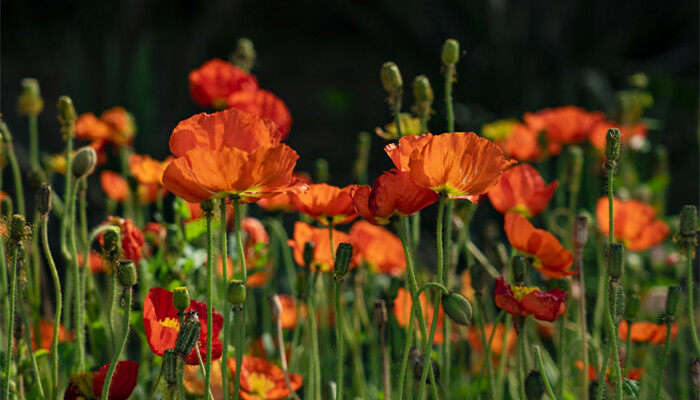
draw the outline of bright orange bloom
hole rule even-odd
[[[75,123],[75,132],[76,138],[84,140],[92,141],[108,139],[110,138],[111,130],[110,126],[105,122],[98,118],[91,112],[80,114]]]
[[[324,183],[308,185],[309,189],[304,193],[293,194],[291,197],[292,203],[297,210],[310,216],[325,225],[337,225],[349,223],[356,218],[358,214],[354,207],[351,192],[357,185],[350,185],[342,188],[330,185]]]
[[[538,132],[532,129],[528,126],[515,120],[508,119],[493,122],[486,124],[482,127],[482,135],[498,144],[508,156],[516,159],[522,162],[528,161],[541,160],[543,152],[540,150],[538,142]]]
[[[384,148],[385,151],[399,171],[409,171],[409,158],[414,150],[421,150],[433,137],[433,135],[427,132],[426,134],[417,136],[418,135],[410,135],[400,138],[397,144],[393,143],[388,144]]]
[[[130,171],[139,182],[146,185],[158,185],[162,186],[162,180],[163,174],[166,168],[172,160],[172,157],[168,157],[165,161],[158,161],[147,155],[130,154],[129,163]]]
[[[536,113],[526,113],[523,118],[527,125],[532,129],[538,132],[544,130],[550,142],[557,145],[580,143],[586,139],[592,131],[595,124],[604,119],[604,114],[600,112],[589,112],[579,107],[573,106],[563,106],[555,108],[541,110]],[[557,155],[560,151],[561,147],[554,147],[550,146],[550,153]]]
[[[400,240],[392,232],[380,227],[361,220],[353,224],[349,232],[356,251],[372,271],[397,276],[401,274],[406,268],[406,262],[402,244]]]
[[[642,144],[647,132],[647,128],[645,124],[641,122],[630,125],[619,126],[609,121],[599,121],[594,127],[589,137],[590,143],[600,151],[604,151],[605,149],[607,131],[612,128],[618,128],[621,132],[621,141],[630,145],[635,148],[635,142],[639,143],[641,138]]]
[[[101,114],[100,119],[110,127],[110,141],[118,146],[125,145],[130,145],[133,141],[136,131],[136,127],[132,115],[123,108],[119,106],[106,110]]]
[[[228,107],[233,108],[268,119],[276,123],[282,135],[282,139],[286,138],[293,122],[291,115],[286,105],[279,97],[268,91],[262,89],[258,89],[254,91],[240,91],[232,93],[228,98]]]
[[[299,266],[305,266],[303,256],[305,244],[308,242],[314,243],[313,259],[310,267],[321,272],[328,272],[332,270],[333,258],[339,244],[345,242],[351,242],[351,237],[345,233],[333,229],[333,255],[331,253],[329,233],[328,229],[322,228],[315,228],[303,222],[295,222],[293,238],[286,243],[292,248],[295,261]],[[350,264],[350,268],[354,268],[357,264],[359,260],[359,256],[357,252],[353,252],[353,258]]]
[[[204,395],[205,391],[205,386],[199,365],[184,365],[183,386],[187,393],[197,396],[197,398],[208,398]],[[222,388],[221,360],[219,359],[212,361],[211,366],[210,390],[212,395],[215,400],[221,400],[225,399]]]
[[[614,197],[613,201],[614,219],[614,237],[624,244],[626,248],[632,251],[642,251],[655,246],[663,242],[670,232],[669,226],[663,221],[656,218],[656,213],[653,207],[637,200],[622,201]],[[609,222],[608,197],[599,198],[596,208],[596,216],[599,228],[604,235],[609,234]]]
[[[190,93],[194,101],[204,107],[210,107],[218,109],[224,109],[227,105],[227,100],[231,94],[241,91],[255,91],[258,87],[258,82],[254,75],[248,73],[229,62],[216,58],[204,63],[201,67],[190,72],[188,79],[189,83]]]
[[[479,195],[485,193],[497,184],[503,173],[514,161],[509,161],[504,158],[502,150],[496,145],[487,139],[479,137],[472,132],[467,133],[458,132],[438,135],[428,139],[422,149],[413,151],[409,158],[409,166],[411,178],[419,185],[450,196],[460,198]]]
[[[282,193],[271,197],[263,198],[257,201],[258,205],[265,210],[272,212],[288,212],[295,211],[291,198],[293,195],[286,193]],[[308,185],[313,183],[308,175],[301,173],[293,173],[293,179],[299,184],[303,184]]]
[[[51,350],[51,348],[53,337],[53,322],[42,319],[39,322],[40,335],[39,333],[39,347],[37,347],[36,336],[34,330],[34,324],[30,324],[29,328],[32,345],[34,350],[40,349]],[[73,342],[74,338],[74,333],[66,330],[62,324],[59,324],[59,328],[58,339],[59,343]]]
[[[513,247],[532,258],[533,266],[541,273],[551,278],[559,279],[578,273],[569,269],[573,263],[573,255],[561,245],[557,239],[550,233],[541,229],[537,229],[524,217],[517,213],[508,213],[505,217],[504,229],[509,241]]]
[[[621,340],[626,340],[629,331],[630,339],[635,342],[646,342],[656,344],[661,344],[665,342],[666,338],[666,332],[667,328],[665,324],[656,324],[648,321],[638,322],[633,322],[631,326],[631,333],[629,330],[627,321],[622,320],[619,324],[619,336]],[[673,323],[671,331],[671,339],[676,337],[678,330],[678,323]]]
[[[298,157],[297,153],[289,147],[279,143],[280,133],[273,122],[233,109],[210,114],[199,114],[179,123],[170,139],[170,150],[177,158],[167,167],[163,176],[164,185],[170,191],[190,202],[200,202],[208,199],[239,196],[244,203],[286,192],[296,192],[306,189],[304,185],[293,180],[292,173]]]
[[[517,334],[515,329],[509,329],[507,337],[504,323],[500,323],[495,326],[495,333],[493,324],[485,324],[484,329],[487,342],[493,334],[490,349],[491,354],[497,361],[500,357],[499,356],[505,348],[509,354],[511,353],[515,346],[517,338]],[[468,331],[467,338],[471,346],[479,352],[484,353],[484,346],[481,340],[481,333],[479,328],[475,327],[470,327]]]
[[[240,397],[244,400],[270,400],[285,399],[289,397],[291,393],[286,384],[284,374],[281,368],[274,365],[263,359],[251,356],[244,356],[242,360],[242,364],[240,388]],[[289,373],[289,377],[291,389],[295,391],[299,390],[302,385],[302,377],[293,373]],[[232,376],[235,376],[236,370],[236,363],[234,358],[228,358],[228,369]]]
[[[100,184],[107,197],[116,202],[121,203],[125,202],[128,199],[130,191],[127,181],[119,174],[115,172],[106,170],[101,172],[100,177]]]
[[[282,305],[282,311],[280,315],[281,324],[283,329],[295,329],[298,319],[297,304],[297,300],[293,296],[287,295],[278,295],[279,298]],[[300,309],[303,311],[305,310],[305,306],[302,304]]]
[[[364,185],[355,187],[351,192],[354,205],[359,215],[371,223],[377,225],[385,225],[391,222],[392,218],[409,216],[435,202],[438,198],[437,194],[431,190],[417,185],[411,178],[409,172],[392,169],[379,177],[372,186]]]
[[[400,287],[394,300],[394,305],[392,311],[398,324],[403,328],[407,326],[410,320],[411,309],[413,305],[411,294],[405,289]],[[444,313],[441,305],[439,305],[437,326],[434,336],[434,344],[441,344],[445,341],[442,327],[444,323]],[[425,291],[420,296],[420,303],[422,308],[424,319],[428,325],[434,316],[434,306],[428,304]],[[418,320],[414,318],[416,326],[416,331],[420,336],[420,331],[418,328]]]
[[[497,306],[508,313],[515,315],[525,316],[530,315],[539,320],[553,322],[565,312],[565,302],[567,294],[564,290],[558,289],[552,289],[545,292],[536,287],[514,286],[509,285],[501,278],[496,278],[496,284],[494,294],[494,299]]]
[[[530,218],[539,214],[544,210],[551,199],[558,185],[557,180],[547,185],[537,170],[529,164],[519,164],[505,171],[498,184],[488,192],[488,196],[491,203],[496,210],[504,214],[511,212],[516,212],[522,214],[525,218]]]

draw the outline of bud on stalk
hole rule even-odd
[[[443,309],[450,319],[456,323],[464,326],[468,326],[473,314],[471,303],[460,293],[452,292],[451,293],[442,295],[442,301]]]
[[[334,266],[334,279],[341,281],[343,280],[349,269],[350,263],[352,258],[353,250],[353,246],[349,243],[343,243],[339,244],[336,252]]]

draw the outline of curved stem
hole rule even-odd
[[[245,331],[247,304],[247,297],[246,300],[243,304],[242,310],[240,310],[240,316],[238,338],[238,342],[236,346],[236,367],[234,385],[234,400],[238,400],[239,395],[241,372],[241,368],[237,366],[242,366],[243,350],[243,346]],[[247,272],[244,247],[242,242],[241,227],[240,200],[238,196],[233,196],[234,212],[234,231],[238,249],[238,256],[240,261],[242,274],[242,281],[247,291]]]
[[[9,321],[6,332],[7,344],[5,358],[5,374],[3,396],[4,400],[10,400],[10,390],[11,372],[13,349],[13,338],[16,303],[15,302],[17,274],[17,259],[18,253],[16,245],[12,252],[12,265],[10,286],[9,293],[10,298],[9,302],[10,306],[10,310]]]
[[[64,193],[65,199],[65,207],[60,230],[60,245],[62,253],[67,261],[70,260],[70,254],[67,243],[67,236],[69,222],[72,222],[70,208],[70,194],[72,193],[73,179],[72,168],[73,146],[73,134],[74,126],[72,129],[69,125],[66,137],[65,157],[66,161],[65,182]]]
[[[407,330],[402,359],[399,376],[399,387],[398,400],[403,400],[404,384],[407,368],[407,363],[413,338],[414,327],[415,321],[415,314],[414,310],[416,302],[413,302],[411,308],[410,313],[409,322],[406,329]]]
[[[403,136],[400,120],[401,101],[399,98],[398,101],[397,99],[393,105],[392,103],[392,110],[394,114],[395,123],[396,125],[397,137],[400,138]]]
[[[101,400],[108,400],[109,390],[114,373],[120,357],[126,346],[128,340],[130,315],[133,293],[133,287],[126,287],[124,291],[125,304],[123,325],[122,330],[122,340],[118,349],[115,353],[109,367],[104,383],[101,396]]]
[[[229,279],[228,264],[227,234],[226,211],[226,199],[222,198],[220,202],[220,240],[223,277],[224,282],[228,283]],[[229,332],[230,320],[230,313],[227,295],[223,295],[223,302],[224,323],[223,330],[223,347],[221,364],[223,367],[224,372],[222,374],[222,388],[227,388],[228,375],[225,371],[227,364],[228,356],[229,340],[230,336]],[[229,395],[228,390],[223,390],[225,399],[228,399]],[[226,290],[224,287],[224,294]]]
[[[445,90],[446,110],[447,128],[447,132],[454,132],[454,110],[452,96],[452,85],[454,78],[454,71],[455,73],[454,65],[446,66]]]
[[[534,345],[534,349],[536,364],[540,372],[544,382],[547,393],[551,400],[557,400],[552,390],[551,386],[547,377],[545,373],[542,359],[540,351],[540,347],[538,345]]]
[[[70,247],[69,256],[73,274],[74,298],[74,310],[75,326],[78,366],[79,371],[85,371],[85,346],[83,318],[84,304],[82,304],[82,299],[80,273],[77,257],[77,247],[75,233],[76,198],[77,196],[78,182],[76,181],[72,186],[71,192],[67,200],[69,205],[66,211],[69,219],[68,234],[68,242]]]
[[[54,386],[51,391],[51,398],[55,398],[55,396],[58,392],[59,383],[58,382],[58,346],[59,332],[62,308],[62,292],[61,285],[55,262],[51,253],[48,237],[48,215],[44,215],[41,220],[41,237],[44,254],[50,269],[55,291],[55,305],[52,340],[51,350],[52,364],[52,373]]]
[[[206,275],[207,307],[207,327],[213,327],[213,266],[214,262],[213,239],[212,223],[213,217],[213,213],[210,209],[206,214],[207,244],[207,270]],[[212,349],[213,329],[207,329],[207,341],[206,352],[205,375],[204,380],[205,386],[205,393],[209,393],[211,380]],[[240,370],[239,366],[236,370]],[[239,362],[237,366],[241,365]]]

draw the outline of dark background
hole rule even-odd
[[[21,77],[39,78],[46,106],[40,120],[42,149],[57,152],[63,148],[54,111],[57,97],[69,93],[79,112],[99,112],[114,105],[123,105],[135,115],[139,131],[134,144],[137,152],[165,158],[169,134],[178,121],[202,111],[188,96],[187,73],[212,57],[227,58],[239,36],[253,39],[260,59],[254,71],[263,87],[279,95],[289,107],[295,122],[287,142],[300,153],[300,170],[312,170],[316,157],[329,158],[333,184],[350,184],[356,133],[386,124],[390,118],[377,72],[384,61],[393,60],[399,65],[407,84],[418,74],[426,74],[435,86],[436,100],[432,131],[441,131],[445,125],[439,50],[445,38],[458,38],[466,54],[457,66],[459,80],[455,90],[457,130],[478,130],[483,122],[552,106],[575,104],[591,109],[611,110],[615,91],[627,88],[626,77],[640,71],[648,75],[655,104],[645,115],[661,121],[660,129],[650,132],[650,141],[668,146],[673,177],[668,206],[673,214],[684,203],[698,203],[698,2],[581,0],[577,1],[494,0],[490,1],[243,1],[24,1],[2,2],[0,110],[14,132],[20,153],[26,142],[26,122],[16,115],[16,101]],[[374,136],[370,180],[391,164],[380,152],[383,141]],[[412,104],[409,90],[405,102]]]

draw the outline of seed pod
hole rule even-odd
[[[458,41],[454,39],[447,39],[444,44],[442,50],[442,63],[448,66],[453,66],[458,62],[460,54],[460,46]]]
[[[400,71],[396,64],[392,62],[385,62],[380,71],[380,77],[384,88],[392,97],[396,97],[400,96],[403,89],[403,83]]]
[[[543,378],[541,373],[537,370],[532,370],[527,376],[524,383],[525,387],[525,392],[527,400],[540,400],[543,396],[545,392],[545,387]]]
[[[282,312],[282,306],[281,301],[278,295],[276,294],[271,294],[268,298],[270,309],[270,313],[276,322],[279,318]]]
[[[620,243],[613,243],[609,245],[607,257],[608,259],[608,273],[611,278],[617,280],[622,276],[624,270],[625,254],[624,246]]]
[[[674,317],[676,313],[678,305],[680,294],[680,286],[676,285],[673,285],[668,288],[665,310],[666,315],[670,317]]]
[[[606,142],[605,153],[607,160],[612,161],[617,161],[619,157],[620,143],[621,136],[620,131],[616,128],[612,128],[607,131],[606,136]]]
[[[303,260],[306,267],[310,267],[314,260],[314,253],[315,243],[310,241],[305,243],[304,247],[303,256]]]
[[[451,320],[458,324],[465,326],[468,326],[473,314],[471,303],[460,293],[452,292],[447,294],[442,294],[442,305],[445,312]]]
[[[609,284],[609,303],[611,312],[615,320],[624,314],[625,308],[625,294],[623,290],[619,281],[610,281]],[[613,303],[613,296],[615,288],[617,291],[616,303]]]
[[[90,146],[84,146],[77,151],[72,162],[73,173],[74,177],[79,179],[90,175],[93,171],[97,163],[97,155],[95,149]]]
[[[183,322],[183,325],[178,334],[175,347],[176,354],[183,358],[187,356],[198,342],[201,332],[201,324],[193,319],[189,318]]]
[[[50,185],[45,183],[40,186],[37,192],[36,199],[37,209],[42,216],[48,215],[51,210],[52,206],[51,202],[52,194],[52,190]]]
[[[18,110],[21,115],[30,116],[35,116],[41,113],[44,104],[40,92],[39,84],[37,80],[33,78],[25,78],[20,81],[21,89],[21,93],[18,100]]]
[[[513,257],[511,266],[514,279],[515,283],[520,283],[524,282],[525,275],[527,266],[527,262],[523,255],[518,254]]]
[[[162,368],[163,370],[163,379],[169,387],[177,384],[177,357],[174,349],[168,349],[164,351]]]
[[[69,133],[66,129],[68,126],[72,126],[75,122],[77,118],[77,115],[74,106],[70,97],[68,96],[60,96],[58,102],[58,119],[63,127],[62,129],[64,133]],[[71,131],[70,134],[75,134]]]
[[[244,283],[240,280],[230,280],[227,290],[227,300],[235,306],[239,306],[243,304],[246,300],[247,295],[246,291],[246,287]]]
[[[188,288],[183,286],[184,287],[178,287],[174,289],[173,294],[173,304],[176,309],[181,313],[182,313],[189,307],[190,303],[190,294]]]
[[[386,305],[386,301],[382,299],[377,299],[374,303],[373,319],[375,323],[379,328],[383,327],[387,323],[388,317],[387,309]]]
[[[683,237],[694,237],[697,232],[697,227],[698,215],[696,206],[692,205],[683,205],[680,215],[680,232]]]
[[[334,266],[334,279],[342,281],[346,274],[347,274],[352,257],[353,251],[353,246],[349,243],[343,242],[338,245],[336,252]]]
[[[133,261],[129,260],[125,260],[119,262],[116,273],[118,282],[124,287],[130,287],[134,285],[137,281],[137,273],[135,265]]]

